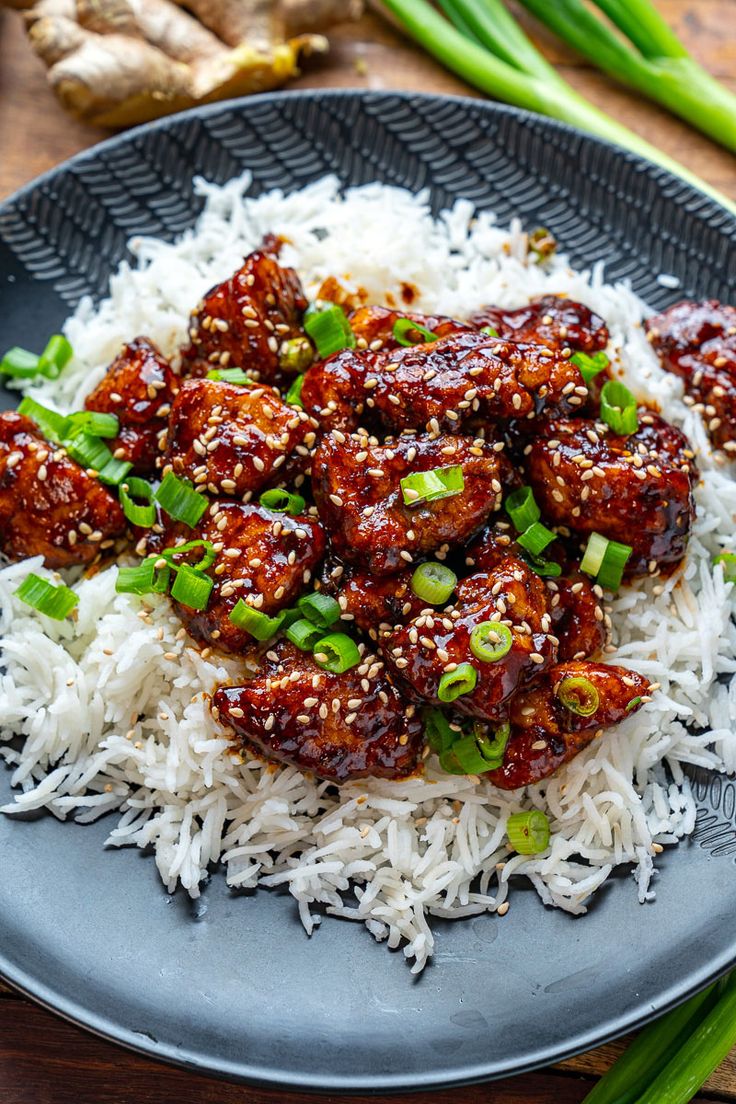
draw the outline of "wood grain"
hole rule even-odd
[[[170,1104],[171,1100],[186,1099],[202,1104],[337,1104],[337,1097],[288,1094],[226,1084],[155,1064],[93,1037],[19,998],[14,992],[0,985],[0,1104]],[[48,91],[43,67],[29,51],[17,14],[0,12],[0,197],[5,195],[66,158],[106,137],[109,132],[88,128],[68,118]],[[329,56],[310,64],[291,88],[325,87],[399,88],[455,94],[478,94],[420,52],[373,10],[360,23],[335,30]],[[537,42],[575,88],[596,104],[736,199],[736,158],[663,111],[607,80],[523,14],[521,18]],[[563,1063],[554,1069],[482,1086],[422,1095],[424,1104],[577,1104],[625,1047],[625,1039]],[[657,0],[660,10],[702,63],[736,91],[736,0]],[[736,1101],[736,1051],[708,1081],[699,1101]],[[380,1104],[417,1104],[418,1096],[380,1096]],[[342,1097],[342,1104],[360,1099]]]

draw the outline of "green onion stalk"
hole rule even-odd
[[[573,125],[634,152],[660,165],[707,194],[736,215],[736,204],[686,168],[592,105],[575,91],[540,54],[499,0],[439,0],[451,23],[425,0],[384,0],[385,7],[393,14],[405,30],[441,62],[471,84],[495,98]]]

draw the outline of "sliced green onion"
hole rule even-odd
[[[516,529],[522,533],[541,518],[541,512],[535,500],[532,488],[528,486],[524,486],[512,492],[508,497],[505,504],[505,509]]]
[[[176,563],[174,557],[179,555],[188,553],[197,549],[203,549],[202,559],[197,563],[190,565],[202,573],[213,565],[217,557],[217,552],[212,541],[196,539],[191,541],[163,549],[160,555],[169,562],[176,571],[180,565]]]
[[[18,408],[18,413],[25,416],[34,421],[43,436],[54,443],[59,444],[66,435],[67,421],[66,417],[42,405],[29,397],[24,397]]]
[[[294,337],[283,342],[279,352],[279,367],[286,372],[303,372],[312,362],[314,358],[314,350],[309,340],[305,337]]]
[[[464,478],[461,464],[446,467],[433,469],[428,471],[411,473],[400,480],[404,504],[414,506],[418,504],[456,495],[464,491]]]
[[[427,562],[417,567],[412,576],[411,583],[412,590],[417,597],[431,605],[440,605],[448,601],[457,583],[457,575],[444,565],[436,562]]]
[[[322,309],[313,304],[306,312],[304,318],[304,328],[316,346],[319,357],[324,359],[345,348],[355,348],[356,340],[344,310],[338,304],[331,304]]]
[[[69,455],[85,469],[92,469],[98,472],[104,469],[107,463],[113,459],[112,453],[106,444],[99,438],[81,432],[63,441],[64,446]]]
[[[285,630],[297,621],[301,619],[301,611],[295,607],[283,610],[279,613],[280,623],[280,628]]]
[[[119,486],[129,473],[133,466],[131,462],[111,457],[102,468],[98,470],[98,479],[102,482],[114,486]]]
[[[504,751],[510,735],[510,725],[504,724],[499,727],[492,740],[487,735],[479,726],[475,726],[472,733],[455,740],[452,745],[440,754],[440,766],[449,773],[458,774],[480,774],[500,767],[503,761]]]
[[[507,625],[493,621],[487,621],[473,627],[470,637],[470,648],[474,656],[484,662],[496,662],[508,654],[513,644],[513,636],[511,630]]]
[[[272,618],[249,605],[240,598],[229,615],[230,621],[237,627],[246,631],[258,641],[264,641],[273,637],[280,628],[282,623],[282,617],[278,615]]]
[[[729,552],[724,552],[717,555],[713,558],[713,564],[721,564],[723,571],[724,581],[731,582],[736,582],[736,554]]]
[[[538,556],[551,543],[556,539],[556,535],[540,522],[533,522],[529,527],[518,536],[517,543],[526,550],[533,556]]]
[[[490,326],[481,328],[480,332],[487,335],[491,337],[497,338],[500,336],[497,330]]]
[[[477,671],[471,664],[466,662],[458,665],[456,669],[451,672],[445,672],[440,679],[437,694],[440,701],[448,703],[463,695],[470,693],[474,690],[477,683]]]
[[[621,382],[610,380],[604,384],[601,393],[600,414],[601,418],[615,433],[629,435],[636,432],[638,428],[637,406],[635,397]]]
[[[304,651],[312,651],[314,646],[322,637],[324,630],[321,626],[317,626],[312,622],[306,619],[299,619],[290,624],[286,631],[286,637],[299,648]]]
[[[631,546],[610,540],[597,532],[590,535],[584,556],[580,565],[581,570],[587,574],[596,577],[596,581],[604,588],[613,591],[619,587],[622,580],[626,564],[631,555],[633,550]]]
[[[579,716],[588,717],[594,714],[598,709],[600,703],[599,694],[593,683],[586,678],[577,676],[569,676],[562,679],[555,691],[557,697],[567,709]]]
[[[636,708],[640,704],[642,700],[641,696],[637,696],[633,698],[626,704],[625,711],[628,712]]]
[[[285,512],[295,516],[301,514],[305,507],[305,500],[301,495],[289,492],[280,488],[275,488],[266,491],[261,495],[259,501],[262,506],[275,512]]]
[[[535,809],[510,816],[507,823],[507,833],[510,845],[518,854],[536,854],[545,850],[549,844],[550,834],[550,824],[544,813]]]
[[[424,736],[431,749],[439,754],[447,750],[460,735],[451,725],[441,710],[434,708],[427,708],[423,713],[424,725]]]
[[[570,358],[570,362],[577,366],[586,385],[590,383],[594,378],[598,374],[609,366],[610,362],[608,357],[604,352],[598,351],[591,355],[583,352],[576,352]]]
[[[302,596],[297,603],[297,608],[308,621],[322,629],[327,629],[339,619],[342,611],[340,605],[334,598],[319,592]]]
[[[293,405],[303,408],[303,405],[301,399],[301,393],[304,380],[304,374],[297,377],[290,386],[286,396],[286,402]]]
[[[85,410],[73,413],[68,416],[67,436],[75,436],[80,433],[103,438],[115,438],[119,432],[119,419],[115,414]]]
[[[180,564],[178,568],[174,582],[171,588],[171,597],[191,609],[200,610],[206,609],[214,583],[212,579],[188,564]]]
[[[254,382],[241,368],[222,368],[220,369],[214,369],[207,372],[207,379],[217,381],[244,386],[253,386]]]
[[[67,338],[60,334],[55,334],[50,338],[39,360],[38,368],[40,373],[50,379],[56,379],[73,355],[73,349]]]
[[[151,593],[168,593],[171,572],[169,566],[157,567],[160,558],[154,555],[149,557],[139,565],[119,568],[115,588],[118,593],[132,593],[140,595]]]
[[[321,667],[333,673],[339,674],[359,664],[361,660],[361,656],[355,641],[344,633],[333,633],[318,640],[313,649],[315,661]]]
[[[132,477],[119,486],[119,498],[125,517],[134,525],[141,528],[149,528],[156,522],[156,509],[153,503],[153,489],[147,481],[136,477]],[[133,500],[135,499],[143,500],[142,504]]]
[[[80,597],[73,591],[64,585],[55,586],[45,579],[31,572],[16,590],[15,595],[26,604],[49,617],[60,621],[65,619],[78,603]]]
[[[530,251],[536,254],[536,263],[540,264],[554,255],[557,248],[557,242],[552,233],[546,227],[538,227],[528,234],[528,246]]]
[[[559,577],[562,572],[562,568],[560,564],[555,561],[541,559],[527,553],[522,550],[520,557],[527,565],[534,572],[541,577]]]
[[[424,327],[408,318],[398,318],[393,327],[393,337],[401,346],[410,346],[421,343],[429,343],[438,340],[440,335]],[[420,335],[421,341],[414,340],[409,335],[415,332]]]
[[[183,522],[191,528],[197,524],[206,510],[208,504],[206,498],[195,491],[190,481],[179,477],[170,471],[165,476],[154,497],[164,511],[172,518]]]
[[[39,357],[32,353],[20,347],[11,347],[4,355],[0,363],[0,373],[16,378],[34,378],[39,373]]]

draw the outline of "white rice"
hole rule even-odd
[[[152,847],[163,883],[197,897],[213,863],[222,862],[229,885],[247,888],[287,883],[308,933],[323,912],[363,922],[375,938],[399,946],[418,972],[434,951],[430,916],[463,917],[507,906],[513,878],[528,877],[544,902],[578,914],[617,865],[632,865],[641,902],[651,899],[655,855],[693,830],[696,812],[684,764],[736,771],[736,640],[730,591],[711,556],[731,543],[736,512],[736,481],[710,450],[701,421],[683,402],[680,382],[660,370],[640,327],[646,308],[625,284],[604,284],[605,241],[593,272],[573,272],[561,256],[544,268],[526,261],[526,240],[518,223],[505,230],[464,200],[432,220],[427,196],[373,184],[341,193],[331,177],[286,197],[277,191],[249,199],[247,175],[222,187],[195,181],[207,204],[195,230],[174,243],[134,238],[135,267],[121,266],[100,306],[84,301],[65,327],[76,357],[60,379],[31,387],[38,400],[63,410],[79,406],[123,341],[145,332],[171,354],[185,337],[188,311],[206,289],[232,272],[267,231],[286,236],[285,261],[297,267],[310,293],[330,273],[367,289],[374,302],[399,295],[402,280],[422,290],[417,309],[463,316],[486,302],[515,307],[544,292],[562,292],[595,308],[609,322],[612,354],[633,391],[656,400],[666,417],[686,431],[698,452],[697,518],[686,561],[668,581],[641,581],[621,589],[610,608],[617,651],[607,656],[662,684],[650,704],[580,754],[557,776],[524,792],[504,793],[481,781],[444,775],[431,760],[423,777],[401,782],[361,781],[336,789],[293,768],[240,759],[211,718],[204,694],[239,671],[238,659],[199,654],[164,598],[116,595],[114,567],[74,584],[80,598],[77,620],[58,624],[20,604],[12,594],[29,571],[44,572],[38,559],[0,569],[0,740],[24,736],[22,751],[3,747],[18,792],[3,812],[45,808],[58,817],[89,821],[115,809],[117,818],[107,845]],[[533,805],[546,811],[553,825],[549,851],[531,858],[509,853],[504,841],[508,814]]]

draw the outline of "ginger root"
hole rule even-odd
[[[120,127],[142,122],[195,105],[279,87],[297,73],[300,56],[327,50],[328,42],[319,32],[340,21],[360,17],[364,0],[35,0],[9,0],[12,6],[25,8],[24,15],[32,47],[47,66],[49,83],[65,108],[77,117],[94,125]]]

